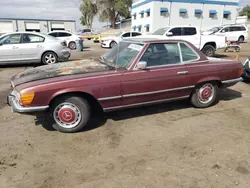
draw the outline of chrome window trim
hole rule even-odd
[[[200,56],[190,45],[185,42],[180,42],[179,43],[180,46],[180,43],[184,44],[194,52],[195,55],[196,53],[197,58],[193,60],[185,61],[183,61],[182,53],[181,46],[180,49],[182,60],[182,62],[185,64],[196,63],[198,59],[199,61],[201,57]]]
[[[98,98],[98,101],[102,101],[113,100],[118,99],[131,97],[142,96],[155,94],[167,92],[176,91],[180,90],[191,89],[195,87],[193,84],[192,86],[188,86],[184,87],[175,88],[163,90],[159,90],[150,92],[136,93],[128,94],[119,96],[107,97],[102,98]]]
[[[175,64],[171,64],[161,65],[146,67],[150,69],[153,68],[165,67],[172,66],[177,66],[184,65],[184,64],[181,59],[182,59],[181,56],[180,57],[180,63]],[[138,70],[140,70],[136,68],[138,63],[140,62],[140,60],[149,46],[151,44],[157,44],[159,43],[150,43],[145,50],[141,56],[139,60],[136,64],[133,69],[133,71]],[[180,53],[179,45],[179,41],[178,43],[174,42],[168,42],[172,44],[177,44],[179,51],[179,55],[182,55]],[[164,44],[168,44],[166,43],[164,43],[160,42],[160,43]]]
[[[224,84],[236,83],[242,81],[243,79],[241,77],[239,78],[229,80],[225,80],[221,82]]]
[[[178,100],[186,99],[189,98],[189,95],[186,95],[186,96],[171,98],[158,100],[145,102],[138,103],[126,105],[117,106],[113,107],[103,108],[104,111],[109,111],[113,110],[118,109],[129,107],[131,107],[150,104],[158,103],[163,102]]]

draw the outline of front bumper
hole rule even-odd
[[[110,46],[110,41],[101,41],[101,47],[105,48],[109,48]]]
[[[222,81],[222,87],[227,88],[225,87],[230,87],[238,83],[239,82],[243,81],[243,79],[241,76],[240,78],[228,80]]]
[[[48,106],[43,106],[29,107],[25,107],[21,106],[15,95],[11,94],[7,97],[7,104],[10,105],[13,111],[13,112],[22,113],[26,113],[39,112],[47,110],[50,107]]]

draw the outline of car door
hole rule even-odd
[[[21,34],[10,34],[5,36],[0,39],[0,63],[3,62],[12,62],[19,61],[21,60],[20,45],[21,38]]]
[[[148,103],[165,100],[180,99],[188,97],[191,91],[192,87],[187,76],[187,70],[186,66],[182,63],[180,55],[179,47],[178,43],[170,42],[165,43],[156,43],[150,44],[145,52],[139,60],[142,61],[147,62],[147,66],[145,70],[139,70],[135,67],[131,71],[124,73],[122,81],[123,106]]]
[[[215,34],[217,35],[221,35],[226,37],[228,39],[226,40],[232,41],[232,35],[231,37],[232,33],[230,33],[230,28],[228,27],[226,27],[224,28],[219,32]]]
[[[138,32],[131,32],[132,34],[131,38],[132,37],[141,36],[142,34]]]
[[[197,31],[195,27],[183,27],[182,30],[182,34],[181,39],[187,41],[191,43],[196,47],[199,49],[200,47],[200,35],[197,34]]]
[[[24,61],[28,61],[26,62],[33,61],[39,61],[41,60],[41,56],[43,52],[45,47],[44,44],[45,38],[42,36],[34,34],[26,33],[24,33],[22,37],[22,39],[20,49],[21,56],[23,60]]]
[[[62,40],[62,41],[65,40],[67,41],[67,39],[68,41],[71,36],[71,34],[66,32],[58,32],[58,38]]]

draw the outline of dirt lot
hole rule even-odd
[[[250,97],[250,86],[244,83],[240,83],[220,93],[220,102],[211,108],[203,109],[195,109],[187,101],[183,101],[111,113],[93,120],[85,131],[77,134],[64,134],[54,131],[49,131],[42,127],[42,117],[37,120],[35,117],[16,114],[11,113],[10,108],[4,104],[9,88],[9,78],[16,73],[26,68],[27,65],[16,67],[0,67],[0,104],[1,108],[0,123],[1,130],[0,135],[0,187],[7,188],[105,188],[152,188],[156,187],[179,188],[231,188],[236,187],[245,188],[250,187]],[[84,53],[74,53],[73,59],[89,57],[95,58],[105,51],[95,44],[87,42]],[[250,43],[244,45],[239,59],[244,60],[249,55]],[[217,57],[235,58],[235,54],[224,54],[220,53]]]

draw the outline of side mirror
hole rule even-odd
[[[147,66],[147,62],[145,61],[142,61],[138,62],[138,63],[136,68],[140,70],[145,70]]]
[[[167,32],[166,36],[173,36],[173,33],[171,32]]]

